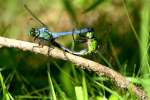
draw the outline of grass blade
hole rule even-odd
[[[82,87],[80,86],[76,86],[75,89],[76,97],[77,99],[75,100],[84,100]]]
[[[88,100],[88,95],[86,82],[85,75],[84,71],[82,71],[82,81],[83,93],[84,100]]]
[[[51,78],[50,74],[50,70],[48,70],[48,80],[51,92],[53,93],[51,93],[52,95],[52,100],[58,100],[56,98],[56,94],[55,93],[53,84]]]
[[[13,100],[13,98],[9,93],[7,90],[6,86],[5,86],[1,72],[0,73],[0,81],[3,93],[3,100]]]

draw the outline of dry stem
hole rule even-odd
[[[98,74],[99,75],[103,75],[109,78],[114,82],[116,83],[116,87],[117,86],[121,89],[126,89],[130,90],[132,89],[133,93],[140,99],[147,99],[147,97],[144,91],[137,87],[138,86],[132,85],[132,87],[131,88],[130,81],[129,81],[119,73],[110,68],[95,62],[84,58],[82,57],[76,56],[69,53],[63,51],[56,48],[54,48],[50,50],[49,55],[55,58],[66,60],[67,60],[77,65],[77,67],[82,69],[86,69],[90,71],[92,71]],[[13,39],[3,38],[5,37],[0,37],[0,45],[2,46],[14,48],[18,48],[25,51],[29,51],[45,55],[47,56],[48,50],[49,47],[45,46],[42,48],[34,48],[33,50],[33,47],[38,45],[38,44],[27,42]]]

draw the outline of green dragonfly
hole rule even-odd
[[[25,9],[42,25],[42,27],[32,28],[30,31],[29,35],[34,38],[34,42],[35,41],[37,40],[39,43],[40,44],[49,46],[52,45],[57,47],[63,50],[72,54],[80,56],[83,55],[91,54],[91,53],[95,52],[98,46],[97,47],[97,42],[94,29],[92,28],[85,28],[77,30],[77,29],[72,31],[64,32],[53,32],[49,31],[47,26],[34,15],[28,7],[28,6],[24,4]],[[57,42],[55,40],[60,37],[68,35],[74,35],[76,34],[78,35],[83,39],[81,40],[84,44],[86,41],[87,45],[87,48],[79,51],[74,51],[67,48],[61,45]]]

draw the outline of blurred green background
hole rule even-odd
[[[67,31],[71,31],[76,28],[91,27],[95,28],[96,35],[99,42],[100,47],[95,55],[90,55],[86,58],[88,58],[95,61],[105,65],[117,71],[136,84],[147,91],[150,95],[149,80],[150,68],[149,64],[150,62],[149,58],[150,50],[149,36],[150,28],[150,4],[149,0],[35,0],[4,0],[6,1],[0,0],[0,35],[5,37],[27,41],[32,41],[28,34],[30,28],[32,27],[41,26],[26,10],[23,5],[25,3],[40,20],[48,26],[49,30],[54,32]],[[107,98],[111,100],[135,98],[133,94],[119,89],[108,79],[102,76],[98,76],[92,72],[84,71],[77,69],[75,65],[67,61],[52,58],[30,52],[26,52],[19,50],[15,48],[8,48],[2,47],[0,50],[0,72],[1,70],[0,78],[1,82],[0,87],[0,99],[12,99],[18,100],[23,99],[40,99],[45,100],[49,99],[56,100],[56,99],[61,100],[77,100],[100,100]],[[73,44],[72,37],[63,37],[58,40],[59,42],[69,48],[76,48]]]

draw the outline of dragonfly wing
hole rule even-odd
[[[75,51],[71,51],[72,54],[80,56],[83,55],[87,55],[88,52],[87,49],[82,50],[77,52]]]
[[[57,47],[65,51],[75,55],[81,56],[82,55],[86,55],[88,53],[87,49],[82,50],[78,52],[74,51],[71,50],[61,45],[55,41],[53,41],[52,44]]]

